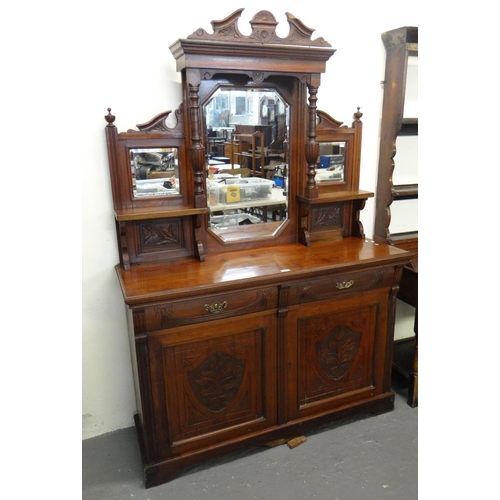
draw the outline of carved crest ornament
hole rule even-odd
[[[280,38],[276,33],[276,28],[278,24],[274,16],[271,12],[264,10],[257,13],[250,22],[252,29],[251,35],[247,36],[243,35],[238,28],[238,22],[244,9],[240,8],[223,20],[211,22],[214,32],[212,35],[200,28],[187,38],[190,39],[238,41],[247,43],[285,44],[314,46],[323,47],[330,47],[332,46],[321,37],[311,41],[311,36],[315,30],[308,27],[297,18],[288,12],[286,14],[290,29],[288,35],[284,38]]]

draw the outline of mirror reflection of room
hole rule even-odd
[[[344,181],[344,174],[346,142],[321,142],[319,145],[319,154],[316,166],[316,173],[315,180],[317,183],[330,182],[339,182]]]
[[[235,227],[267,223],[275,223],[278,228],[287,217],[288,157],[287,133],[289,116],[288,106],[279,94],[273,90],[262,89],[228,90],[222,88],[217,90],[204,107],[205,127],[207,150],[207,182],[208,204],[210,211],[210,229],[228,241]],[[263,233],[268,233],[271,228],[267,228]]]
[[[178,153],[177,148],[137,148],[130,150],[130,159],[134,197],[162,196],[175,195],[179,194],[179,176]]]

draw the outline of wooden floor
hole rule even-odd
[[[146,490],[143,485],[140,455],[135,429],[129,428],[83,441],[83,500],[163,499],[182,500],[286,500],[375,500],[384,499],[417,500],[418,460],[418,408],[411,408],[406,401],[406,388],[396,376],[393,382],[393,389],[396,393],[395,410],[378,416],[368,415],[343,420],[321,427],[306,436],[306,441],[292,449],[285,444],[272,448],[262,447],[229,456],[201,465],[169,483]]]

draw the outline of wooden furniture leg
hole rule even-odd
[[[400,284],[400,289],[397,298],[415,308],[414,330],[415,334],[414,338],[405,339],[395,342],[393,369],[403,375],[408,382],[408,405],[412,407],[418,406],[418,264],[413,264],[404,268]]]
[[[413,408],[418,406],[418,307],[415,312],[414,333],[415,331],[415,343],[414,350],[413,365],[409,375],[409,379],[408,396],[407,400],[408,404]]]

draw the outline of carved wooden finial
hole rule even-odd
[[[108,123],[107,127],[108,126],[114,126],[114,124],[115,116],[111,114],[111,108],[107,108],[109,114],[105,115],[105,118]]]
[[[252,28],[252,32],[250,36],[251,39],[264,43],[268,43],[274,40],[278,40],[276,33],[276,27],[278,24],[274,16],[271,12],[263,10],[258,12],[252,19],[250,22]]]
[[[356,121],[359,122],[361,118],[363,115],[364,114],[360,112],[360,107],[357,107],[357,111],[354,115]]]

